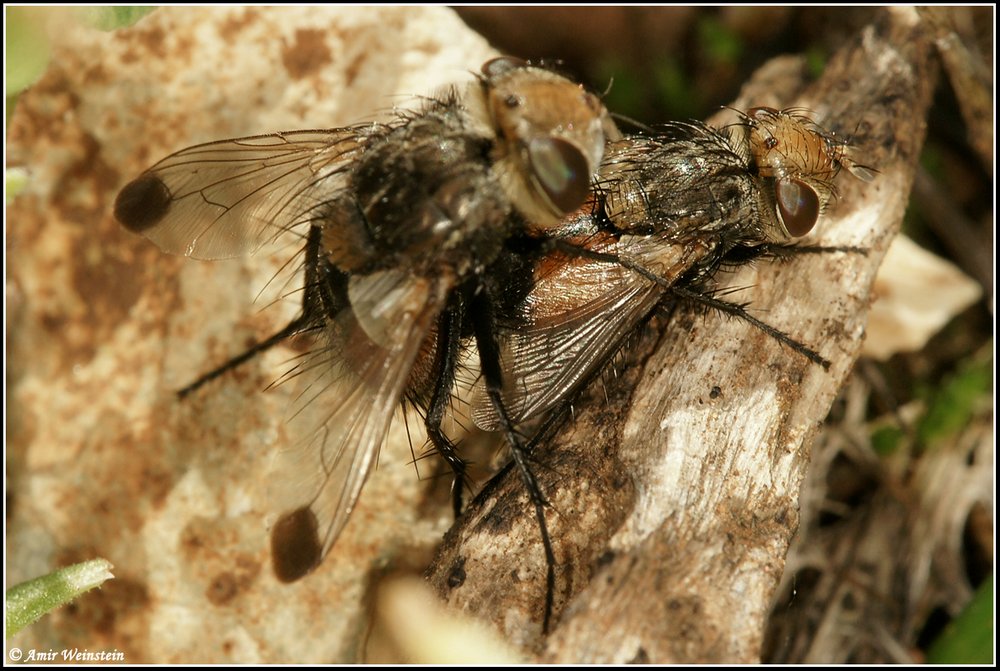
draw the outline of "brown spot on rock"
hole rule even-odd
[[[245,555],[238,555],[231,571],[224,571],[216,575],[210,583],[205,593],[207,600],[214,605],[221,606],[229,603],[252,585],[260,573],[260,563]]]
[[[217,606],[223,605],[232,600],[239,593],[239,588],[235,576],[231,573],[225,572],[216,576],[212,581],[206,591],[206,597],[209,602]]]
[[[315,72],[332,61],[332,55],[326,43],[324,32],[316,29],[298,29],[295,34],[294,42],[284,47],[282,51],[282,61],[290,76],[294,79],[300,79]]]
[[[239,33],[254,22],[259,19],[259,12],[252,8],[248,8],[242,14],[228,17],[221,22],[218,29],[220,37],[227,43],[231,43],[235,42]]]

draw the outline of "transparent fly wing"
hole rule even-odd
[[[221,141],[190,147],[165,158],[123,188],[115,202],[115,217],[127,228],[150,239],[165,251],[200,259],[220,259],[250,253],[292,228],[324,217],[324,208],[345,186],[349,165],[364,149],[365,142],[376,127],[366,127],[282,133]]]
[[[596,260],[561,252],[546,257],[536,272],[535,284],[524,305],[521,324],[506,328],[501,325],[499,336],[504,383],[503,398],[510,417],[516,423],[535,417],[553,408],[596,374],[621,346],[625,339],[650,314],[665,292],[664,287],[634,270],[609,261]],[[578,241],[581,249],[615,255],[658,276],[668,284],[697,260],[702,251],[696,246],[673,245],[655,237],[623,236],[616,241],[597,242],[597,237]],[[473,419],[484,430],[499,429],[499,419],[486,393],[484,382],[480,378],[473,391]]]
[[[401,271],[386,271],[351,280],[350,293],[355,307],[342,310],[326,329],[324,346],[309,354],[291,374],[300,386],[290,422],[307,436],[279,454],[275,471],[270,475],[271,501],[281,513],[271,532],[272,555],[276,577],[287,582],[300,578],[317,566],[330,550],[348,520],[381,447],[410,376],[414,360],[443,305],[448,287],[441,282],[420,279]]]

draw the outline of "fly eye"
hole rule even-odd
[[[531,141],[528,150],[532,172],[549,200],[561,214],[567,214],[575,210],[584,203],[589,192],[589,165],[583,153],[573,144],[565,140],[557,138],[539,138]]]
[[[492,79],[515,69],[527,67],[528,63],[522,59],[509,56],[504,56],[492,59],[483,64],[481,68],[482,74],[488,78]]]
[[[800,180],[792,179],[777,180],[776,191],[777,206],[780,217],[787,232],[794,237],[801,237],[810,232],[818,219],[820,206],[818,196],[812,188]]]

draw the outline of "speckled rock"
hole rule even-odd
[[[160,8],[132,27],[108,33],[77,26],[58,32],[49,69],[20,99],[10,124],[7,164],[28,169],[28,185],[7,209],[8,389],[8,582],[20,581],[85,558],[103,557],[113,562],[116,579],[7,642],[25,649],[121,650],[132,663],[350,662],[362,660],[372,572],[430,551],[452,519],[446,497],[428,500],[429,482],[416,477],[404,423],[399,422],[335,551],[315,574],[289,587],[270,573],[265,475],[269,458],[286,438],[284,420],[290,390],[281,385],[264,392],[294,351],[281,346],[179,403],[173,391],[285,323],[297,310],[296,293],[270,280],[288,257],[277,254],[209,264],[171,256],[120,228],[110,214],[116,190],[155,160],[194,143],[274,131],[334,127],[381,116],[449,82],[466,80],[493,51],[444,8],[183,8]]]

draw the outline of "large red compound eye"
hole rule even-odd
[[[789,235],[796,237],[802,237],[811,231],[819,216],[820,205],[818,196],[812,188],[800,180],[794,179],[778,179],[776,186],[776,196],[778,212],[784,226]]]
[[[571,142],[558,138],[534,138],[527,148],[532,171],[538,183],[553,206],[558,210],[558,214],[565,215],[574,211],[584,203],[589,193],[590,184],[589,165],[583,153]]]

